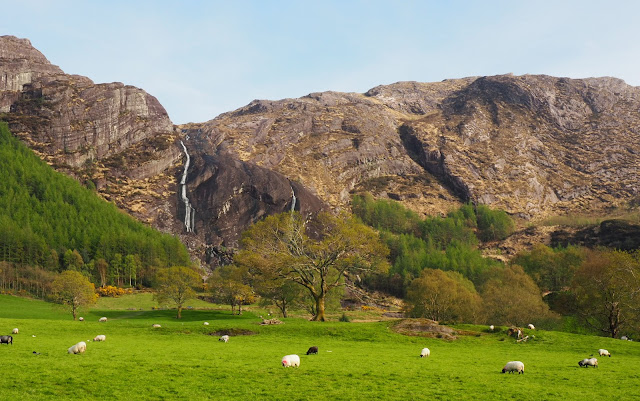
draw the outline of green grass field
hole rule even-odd
[[[518,344],[503,334],[488,334],[482,326],[461,326],[457,328],[476,333],[452,341],[400,335],[389,329],[393,322],[350,323],[332,322],[319,323],[297,318],[284,319],[284,325],[262,326],[253,312],[233,317],[227,309],[185,310],[183,320],[177,321],[173,310],[130,310],[132,301],[120,300],[125,310],[118,310],[115,305],[100,305],[84,314],[85,322],[72,321],[69,313],[56,306],[39,301],[0,295],[0,335],[9,334],[14,326],[21,330],[14,338],[14,345],[0,344],[0,400],[61,399],[238,400],[278,399],[297,400],[408,400],[425,399],[466,400],[489,399],[493,400],[598,399],[617,400],[640,399],[640,345],[634,342],[540,330],[535,330],[536,340]],[[612,354],[611,358],[599,357],[599,368],[579,368],[576,362],[596,352],[598,348],[607,348]],[[106,334],[106,342],[88,342],[86,354],[68,355],[66,349],[79,341],[91,339],[98,334]],[[255,335],[234,335],[226,345],[209,333],[229,329],[251,330]],[[509,360],[524,361],[525,375],[500,374],[501,367]],[[280,364],[281,357],[292,352],[301,356],[301,368],[283,368]],[[319,346],[319,355],[305,356],[307,347]],[[418,355],[423,347],[431,348],[431,357],[422,359]],[[98,323],[99,316],[108,316],[109,322]],[[152,329],[154,323],[162,324],[162,328]]]

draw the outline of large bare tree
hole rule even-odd
[[[326,213],[321,213],[312,218],[303,216],[296,212],[286,213],[270,216],[252,226],[243,234],[242,249],[235,257],[236,263],[247,266],[254,275],[262,276],[266,279],[283,279],[297,284],[307,289],[315,304],[315,315],[313,320],[325,321],[325,297],[331,291],[345,283],[345,276],[362,274],[374,271],[386,271],[388,267],[387,256],[389,251],[381,242],[377,233],[372,229],[358,222],[352,215],[342,215],[336,216]]]

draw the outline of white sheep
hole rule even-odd
[[[531,330],[535,330],[535,326],[532,324],[528,324],[528,325],[527,327]]]
[[[107,317],[101,317],[99,320],[99,322],[107,322]]]
[[[599,356],[606,356],[611,357],[611,355],[609,351],[605,349],[599,349],[598,352]]]
[[[94,337],[93,341],[95,342],[106,341],[106,336],[104,335],[96,335],[98,336]]]
[[[82,341],[78,343],[69,348],[68,351],[69,354],[75,354],[84,353],[86,350],[86,343],[83,341]]]
[[[502,372],[503,373],[510,372],[508,373],[518,372],[518,374],[524,373],[524,365],[522,362],[518,361],[510,361],[503,367]]]
[[[628,340],[628,337],[627,336],[623,336],[619,339],[626,341]]]
[[[83,317],[79,317],[78,321],[79,320],[80,321],[84,321],[84,318]]]
[[[204,322],[203,324],[204,326],[208,326],[210,324],[208,322]]]
[[[297,355],[293,354],[291,355],[287,355],[282,358],[282,362],[281,362],[283,367],[299,367],[300,365],[300,357]]]
[[[490,325],[489,328],[490,331],[494,331],[495,328],[494,325]]]
[[[219,341],[224,341],[222,342],[226,343],[228,342],[230,337],[228,335],[224,335],[219,338]]]
[[[159,324],[154,324],[153,323],[152,328],[161,328],[161,325]]]
[[[592,366],[596,368],[598,367],[598,362],[596,358],[587,358],[578,362],[579,366],[588,368],[588,366]]]
[[[12,334],[17,334],[19,333],[19,329],[18,328],[14,328],[12,331]]]
[[[421,359],[423,357],[428,357],[430,356],[430,352],[429,348],[423,348],[420,355]]]

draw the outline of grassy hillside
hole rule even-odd
[[[37,267],[49,272],[73,268],[97,277],[97,268],[91,263],[103,258],[108,264],[107,280],[111,282],[120,281],[132,274],[134,278],[144,278],[152,275],[152,270],[158,267],[189,263],[189,254],[177,238],[156,231],[138,222],[72,179],[55,171],[9,133],[5,122],[0,124],[0,246],[0,261],[7,262],[20,271],[8,278],[3,276],[0,285],[29,290],[33,286],[27,281],[36,279],[40,274],[24,271],[24,266]],[[127,265],[127,255],[133,256]]]
[[[234,317],[228,311],[208,310],[187,310],[182,321],[174,320],[174,311],[91,310],[84,322],[64,320],[45,303],[0,295],[0,334],[7,334],[14,327],[21,328],[13,346],[0,344],[0,365],[21,368],[7,370],[0,378],[0,399],[137,399],[242,400],[271,399],[330,400],[368,399],[402,400],[417,399],[584,399],[587,392],[590,399],[635,399],[640,381],[640,345],[634,342],[540,330],[535,330],[535,340],[519,344],[502,334],[488,334],[479,326],[464,326],[457,328],[477,333],[452,341],[400,335],[392,331],[392,322],[350,323],[331,322],[319,323],[292,318],[277,326],[259,326],[257,317],[249,313]],[[612,358],[599,357],[600,368],[578,368],[577,361],[596,352],[598,348],[608,348]],[[91,338],[104,333],[108,339],[103,343],[89,342],[85,355],[68,355],[66,349],[77,342]],[[527,368],[524,375],[500,374],[501,367],[509,360],[522,360]],[[210,333],[230,329],[251,330],[255,335],[236,335],[226,344]],[[301,368],[281,368],[280,358],[292,352],[301,356]],[[303,355],[312,344],[320,347],[319,355]],[[431,357],[422,359],[417,357],[423,347],[431,348]],[[96,321],[102,314],[110,318],[105,324]],[[154,322],[163,325],[160,329],[152,329]],[[14,312],[6,313],[9,301]]]

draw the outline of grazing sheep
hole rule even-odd
[[[69,348],[68,351],[69,354],[75,354],[84,353],[86,350],[86,343],[83,341],[82,341],[78,343]]]
[[[423,348],[420,355],[421,359],[423,357],[428,357],[430,356],[430,352],[429,348]]]
[[[306,353],[306,355],[317,354],[318,354],[318,347],[316,346],[311,346]]]
[[[84,321],[84,318],[83,317],[79,317],[78,321],[79,320],[80,321]]]
[[[300,365],[300,359],[298,355],[293,354],[291,355],[287,355],[282,358],[282,366],[285,367],[299,367]]]
[[[9,344],[13,345],[13,337],[10,335],[6,335],[4,336],[0,336],[0,344],[5,344],[6,342],[7,346]]]
[[[106,336],[104,335],[96,335],[98,336],[94,337],[93,341],[96,342],[102,341],[106,341]]]
[[[489,328],[490,331],[494,331],[495,328],[494,325],[490,325]]]
[[[99,322],[107,322],[107,317],[101,317],[99,320]]]
[[[159,324],[154,324],[153,323],[152,328],[161,328],[161,325]]]
[[[208,326],[210,324],[208,322],[204,322],[203,324],[204,326]]]
[[[527,327],[531,330],[535,330],[535,326],[532,324],[528,324],[528,325]]]
[[[219,338],[219,341],[224,341],[222,342],[227,343],[229,341],[229,337],[228,335],[224,335]]]
[[[628,340],[628,337],[627,336],[623,336],[619,339],[626,341]]]
[[[608,350],[604,349],[599,349],[598,352],[599,356],[606,356],[611,357],[610,352]]]
[[[506,364],[502,370],[502,373],[510,372],[508,373],[518,372],[518,374],[524,373],[524,365],[522,362],[518,361],[511,361]]]
[[[12,334],[17,334],[19,333],[19,329],[18,328],[14,328],[12,331]]]
[[[588,368],[588,366],[598,367],[598,362],[596,358],[587,358],[578,362],[579,366],[582,367]]]

